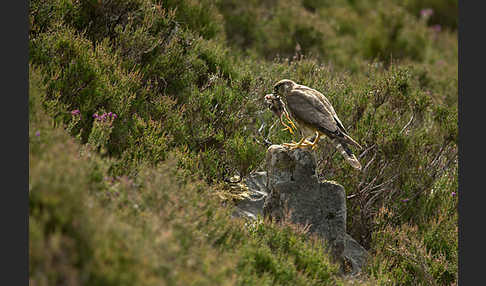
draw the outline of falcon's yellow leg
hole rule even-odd
[[[316,131],[316,137],[314,141],[314,142],[309,143],[309,147],[310,145],[313,151],[316,147],[317,149],[317,144],[320,138],[320,135],[318,131]]]
[[[292,134],[294,134],[293,129],[289,126],[283,122],[282,117],[283,113],[280,118],[280,120],[281,124],[285,126],[287,128],[281,129],[285,131],[286,130],[287,130]]]
[[[303,147],[308,147],[310,146],[312,150],[316,150],[314,149],[317,148],[320,137],[320,135],[318,131],[316,131],[315,135],[316,137],[313,142],[307,140],[307,137],[302,138],[298,143],[284,143],[283,145],[292,149],[292,150],[295,149]]]
[[[292,149],[294,149],[294,147],[300,144],[301,146],[303,142],[303,141],[305,137],[297,143],[291,142],[293,143],[282,143],[283,146],[288,147]]]
[[[292,150],[299,148],[303,148],[308,146],[310,144],[305,142],[305,141],[309,142],[306,139],[306,137],[304,137],[297,143],[283,143],[282,145],[286,147],[288,147]]]
[[[288,131],[292,134],[294,134],[293,130],[294,128],[296,130],[297,130],[297,128],[293,122],[290,118],[287,111],[285,109],[284,111],[280,117],[280,122],[287,128],[281,129],[284,130],[290,130]],[[284,115],[284,113],[287,119],[288,123],[290,123],[291,127],[289,125],[285,124],[282,118],[282,116]]]
[[[292,126],[294,129],[298,129],[297,128],[293,122],[290,118],[290,116],[289,116],[287,111],[284,112],[288,121]]]

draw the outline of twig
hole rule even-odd
[[[373,190],[374,190],[381,187],[391,183],[398,177],[398,174],[397,174],[390,179],[384,182],[369,189],[369,192],[371,193],[375,193],[378,191],[373,192]]]
[[[371,164],[376,159],[376,155],[378,154],[375,153],[370,161],[369,160],[363,169],[362,173],[365,174],[367,170]],[[364,174],[363,177],[364,179]]]
[[[436,156],[427,167],[426,169],[425,167],[426,172],[430,171],[431,169],[438,161],[443,152],[447,146],[449,144],[446,142],[444,142]]]
[[[268,146],[272,145],[272,142],[268,140],[269,139],[262,134],[262,130],[264,129],[265,125],[265,123],[263,122],[260,127],[257,131],[259,135],[263,138],[263,143],[258,140],[256,137],[255,140],[257,143],[262,144],[268,147]]]
[[[384,170],[388,165],[390,163],[386,162],[381,168],[378,174],[374,177],[370,183],[358,192],[360,194],[361,194],[373,188],[372,186],[377,179],[383,174]]]
[[[374,144],[372,146],[366,149],[362,152],[361,153],[358,157],[360,159],[364,157],[368,152],[377,146],[378,145]]]
[[[412,113],[412,115],[410,119],[407,124],[403,127],[399,133],[401,134],[405,129],[409,127],[412,122],[414,117],[414,113]]]

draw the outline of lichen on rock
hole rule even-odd
[[[342,263],[344,272],[354,274],[359,273],[366,262],[368,255],[367,251],[346,232],[346,197],[344,187],[337,183],[329,181],[320,181],[316,173],[316,158],[312,151],[305,149],[298,149],[292,150],[280,145],[273,145],[268,148],[266,156],[266,164],[267,172],[260,172],[244,179],[250,191],[255,193],[255,199],[238,202],[237,207],[237,216],[243,215],[250,218],[255,218],[258,214],[267,216],[277,221],[285,218],[296,224],[309,225],[309,234],[315,234],[324,240],[334,258]]]

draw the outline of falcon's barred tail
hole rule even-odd
[[[331,132],[322,127],[318,129],[319,131],[320,132],[327,135],[327,136],[331,138],[335,138],[337,140],[342,143],[346,143],[354,146],[360,149],[363,147],[348,135],[344,132],[342,130],[338,129],[333,132]]]
[[[341,141],[342,140],[333,140],[334,143],[337,149],[345,158],[349,164],[353,167],[358,170],[361,170],[362,168],[361,164],[359,162],[356,157],[349,148],[346,143]]]
[[[355,146],[360,149],[362,149],[362,146],[353,139],[348,135],[342,132],[340,133],[344,136],[344,140],[348,143]]]

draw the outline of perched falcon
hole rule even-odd
[[[360,149],[363,149],[355,140],[350,137],[336,113],[329,100],[323,94],[316,90],[303,85],[297,84],[291,80],[284,79],[277,82],[274,86],[273,98],[269,95],[265,96],[265,100],[271,110],[279,116],[282,123],[282,114],[288,116],[287,111],[300,127],[304,135],[302,139],[297,143],[285,143],[284,145],[293,149],[310,146],[315,149],[321,136],[325,135],[333,140],[337,148],[350,164],[350,165],[361,171],[361,165],[347,145],[352,145]],[[313,136],[315,138],[313,142],[309,141]],[[284,124],[288,129],[290,127]]]

